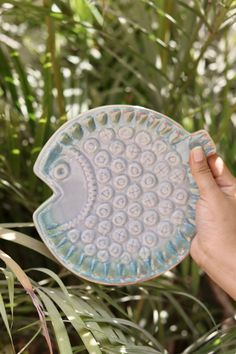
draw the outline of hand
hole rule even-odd
[[[191,171],[200,191],[200,197],[197,203],[196,210],[196,228],[197,232],[192,242],[190,253],[193,258],[206,273],[222,288],[233,298],[236,300],[236,179],[230,172],[221,158],[215,154],[206,159],[205,155],[201,147],[195,147],[190,154],[190,163]]]

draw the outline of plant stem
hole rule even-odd
[[[52,72],[55,86],[57,90],[57,100],[60,118],[66,115],[65,105],[65,101],[63,91],[62,78],[60,70],[60,66],[56,55],[56,37],[54,25],[54,21],[50,15],[47,15],[45,19],[46,24],[48,32],[47,45],[47,53],[50,53],[52,68]],[[43,0],[44,7],[46,7],[50,12],[51,6],[51,0]]]

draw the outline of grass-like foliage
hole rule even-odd
[[[226,295],[207,278],[192,261],[188,258],[175,269],[156,279],[136,286],[118,287],[107,287],[89,283],[74,276],[59,265],[38,237],[32,223],[32,213],[50,194],[48,188],[34,176],[32,168],[39,151],[54,131],[65,121],[90,108],[102,105],[123,103],[146,106],[170,116],[190,131],[206,128],[216,143],[218,151],[224,158],[234,174],[236,174],[236,102],[235,98],[236,86],[236,0],[200,0],[46,0],[39,1],[17,0],[0,1],[0,226],[1,258],[0,279],[0,353],[57,353],[64,354],[87,353],[91,354],[114,353],[153,354],[157,353],[184,354],[235,353],[236,341],[236,330],[234,322],[235,306]]]

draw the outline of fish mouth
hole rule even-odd
[[[71,176],[65,181],[59,184],[50,177],[44,175],[39,168],[42,163],[38,163],[35,167],[37,174],[53,191],[53,195],[36,210],[34,214],[34,219],[37,225],[41,225],[45,233],[55,234],[59,231],[64,231],[74,227],[86,218],[94,204],[97,194],[97,184],[93,168],[85,155],[80,151],[74,147],[72,147],[62,152],[66,162],[67,161],[73,161],[73,166],[71,170]]]

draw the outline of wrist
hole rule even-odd
[[[232,249],[229,250],[227,247],[222,247],[216,251],[217,250],[210,249],[202,246],[197,237],[195,237],[192,242],[190,253],[194,260],[205,273],[226,292],[234,299],[236,300],[236,262],[234,261],[235,257],[232,253]]]

